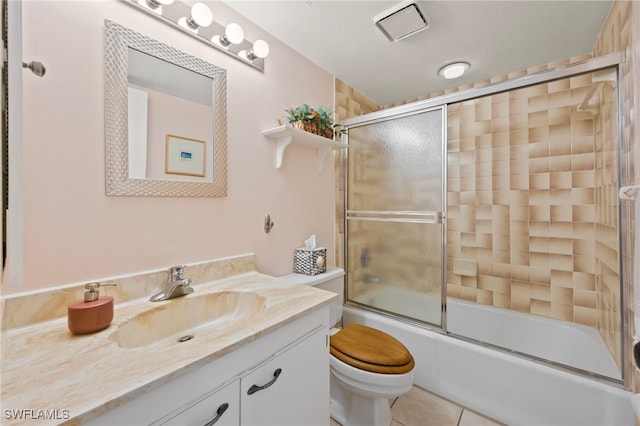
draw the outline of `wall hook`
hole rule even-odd
[[[36,75],[40,77],[44,76],[46,69],[44,65],[40,62],[34,61],[32,61],[28,63],[23,62],[22,66],[29,69]]]
[[[264,229],[265,233],[269,233],[274,226],[274,223],[271,219],[269,214],[268,213],[265,217],[264,224]]]

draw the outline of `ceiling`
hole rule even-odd
[[[492,78],[531,67],[592,52],[611,5],[611,0],[571,1],[482,1],[415,1],[431,23],[429,28],[397,42],[390,42],[374,24],[372,17],[400,2],[396,1],[362,0],[356,1],[316,0],[265,1],[225,0],[228,5],[281,41],[381,106],[442,90]],[[445,80],[437,74],[442,65],[461,60],[472,64],[466,75],[454,80]]]

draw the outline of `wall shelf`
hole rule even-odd
[[[276,162],[276,168],[280,169],[282,165],[284,153],[289,144],[293,142],[311,147],[317,149],[317,173],[320,174],[322,172],[324,160],[327,154],[332,150],[345,148],[348,146],[341,142],[332,140],[324,137],[300,130],[287,125],[283,125],[275,128],[263,131],[262,134],[268,138],[277,141]]]

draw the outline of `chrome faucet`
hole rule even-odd
[[[183,277],[184,270],[186,269],[186,265],[170,267],[169,274],[169,281],[166,289],[150,297],[150,301],[153,302],[163,301],[193,293],[194,289],[190,287],[191,279]]]

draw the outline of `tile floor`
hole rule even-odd
[[[392,415],[392,421],[391,426],[499,426],[501,424],[435,395],[415,386],[408,393],[396,399],[392,405],[391,411]],[[331,426],[341,426],[332,419]]]

